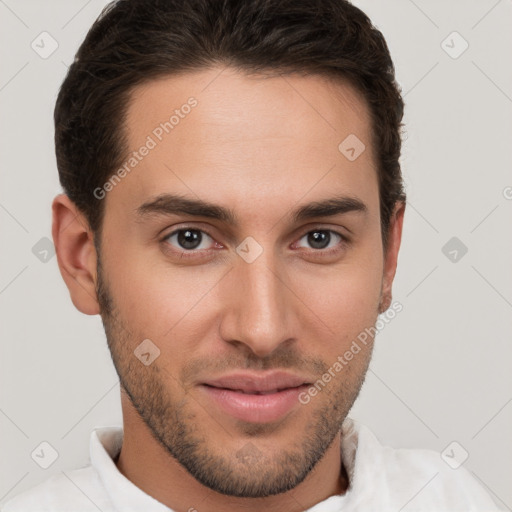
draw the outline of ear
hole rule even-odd
[[[52,206],[53,219],[52,232],[59,268],[62,276],[69,290],[72,302],[78,310],[85,314],[92,315],[99,314],[100,310],[96,293],[96,267],[97,257],[94,243],[93,234],[85,218],[68,196],[61,194],[55,197]]]
[[[379,307],[379,313],[382,313],[390,307],[392,299],[392,286],[396,270],[399,250],[401,243],[404,215],[406,206],[404,202],[398,202],[395,206],[390,219],[390,223],[388,235],[388,244],[387,249],[384,255],[384,268],[381,295],[381,301]]]

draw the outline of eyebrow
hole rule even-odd
[[[238,222],[235,212],[231,209],[202,200],[173,194],[162,194],[144,203],[136,209],[137,216],[141,219],[154,215],[183,215],[208,218],[236,226]],[[338,196],[309,203],[301,206],[291,212],[290,216],[294,223],[319,217],[330,217],[351,212],[367,213],[368,209],[365,203],[355,196]]]

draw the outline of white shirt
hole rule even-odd
[[[349,477],[350,484],[345,494],[332,496],[310,508],[307,512],[407,512],[418,511],[441,512],[471,511],[490,512],[499,510],[482,486],[462,466],[454,470],[444,462],[438,452],[427,450],[395,449],[381,445],[377,439],[368,428],[347,417],[342,427],[341,455]],[[123,432],[119,426],[93,430],[90,441],[90,464],[83,468],[57,474],[33,488],[15,497],[4,506],[3,512],[99,512],[160,512],[173,511],[136,486],[119,472],[113,460],[119,452],[122,444]],[[195,498],[191,497],[191,509]]]

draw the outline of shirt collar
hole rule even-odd
[[[147,512],[167,512],[171,510],[136,486],[119,471],[113,460],[119,454],[123,439],[123,431],[121,427],[107,427],[92,431],[90,442],[90,451],[91,463],[97,472],[110,498],[115,509],[120,512],[139,512],[143,510]]]

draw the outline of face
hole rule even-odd
[[[107,188],[98,280],[98,298],[112,356],[122,384],[133,405],[161,445],[201,483],[221,493],[254,498],[280,493],[297,486],[329,449],[360,390],[373,348],[370,339],[341,371],[332,369],[362,331],[375,324],[383,285],[385,261],[381,238],[377,173],[371,147],[369,115],[365,103],[350,86],[311,76],[250,77],[229,69],[217,68],[154,81],[133,90],[125,123],[129,150],[139,152],[119,181]],[[367,147],[354,161],[337,147],[352,133]],[[331,378],[313,393],[308,392],[330,370]]]

